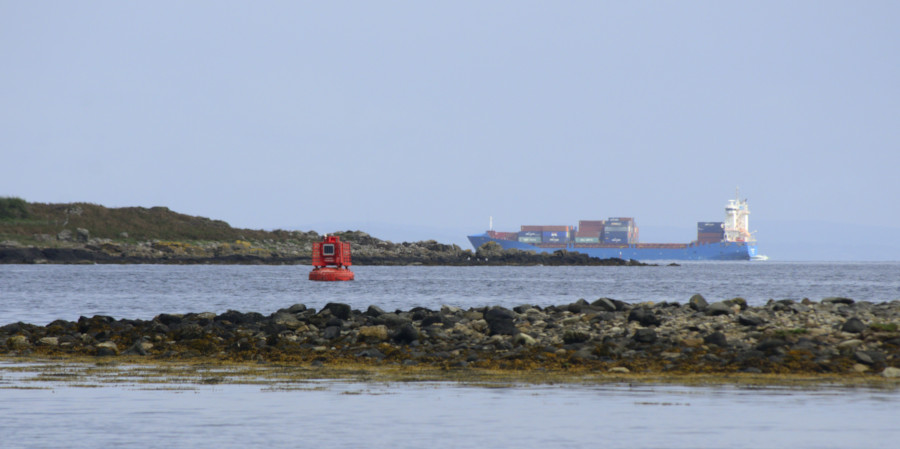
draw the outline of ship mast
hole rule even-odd
[[[725,240],[729,242],[752,242],[756,240],[749,231],[749,207],[746,199],[740,200],[739,189],[736,189],[736,198],[728,201],[725,210]]]

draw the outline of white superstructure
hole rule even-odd
[[[725,210],[725,220],[724,224],[725,234],[725,241],[732,242],[754,242],[755,239],[749,230],[749,207],[746,199],[741,200],[739,196],[739,192],[736,192],[736,198],[728,201]]]

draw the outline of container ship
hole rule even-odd
[[[496,242],[504,249],[515,249],[540,253],[550,253],[560,250],[583,253],[591,257],[645,260],[751,260],[757,257],[756,241],[749,229],[749,209],[746,198],[742,201],[739,197],[728,201],[725,208],[725,220],[721,222],[697,222],[697,239],[689,243],[640,243],[638,228],[633,217],[612,217],[605,220],[580,220],[578,226],[562,225],[523,225],[518,232],[501,232],[491,229],[482,234],[467,236],[475,249],[488,242]]]

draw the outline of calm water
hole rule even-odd
[[[787,447],[796,448],[893,447],[900,438],[896,418],[900,392],[892,390],[829,388],[809,389],[616,385],[515,386],[504,388],[483,388],[444,383],[356,383],[321,381],[284,389],[257,385],[153,385],[118,383],[80,387],[65,383],[28,380],[29,374],[15,373],[3,367],[22,367],[13,360],[0,358],[0,447],[305,447],[476,447],[488,445],[524,448],[573,447],[670,448],[717,447]],[[267,313],[300,302],[317,308],[331,301],[345,302],[362,309],[373,303],[386,309],[424,307],[538,304],[551,305],[604,296],[630,301],[685,301],[696,292],[712,300],[742,296],[752,304],[783,298],[842,296],[877,302],[900,299],[900,263],[764,263],[686,263],[679,267],[525,267],[457,268],[435,267],[355,267],[357,281],[345,283],[315,283],[306,280],[308,267],[224,266],[46,266],[0,265],[0,325],[18,321],[45,324],[57,318],[71,320],[96,314],[147,319],[162,313],[239,310]]]
[[[602,296],[628,301],[672,301],[684,303],[697,292],[711,301],[742,296],[751,304],[762,304],[769,299],[820,299],[833,295],[878,302],[900,299],[900,263],[811,263],[736,262],[730,263],[685,263],[677,267],[365,267],[354,267],[356,282],[320,283],[307,281],[308,266],[255,266],[59,265],[0,265],[0,324],[21,321],[44,325],[56,319],[77,320],[78,316],[109,315],[119,318],[149,319],[161,313],[252,311],[267,314],[299,302],[317,308],[335,300],[363,310],[373,303],[389,311],[420,306],[436,309],[445,304],[466,308],[489,305],[517,306],[522,304],[553,305],[566,304],[582,298],[592,301]]]

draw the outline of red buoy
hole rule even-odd
[[[347,268],[352,265],[351,260],[350,242],[341,242],[339,237],[335,236],[326,236],[322,242],[313,243],[312,256],[312,261],[313,269],[309,274],[309,280],[318,281],[347,281],[354,280],[354,273]]]

